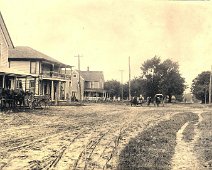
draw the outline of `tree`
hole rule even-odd
[[[151,59],[146,60],[142,65],[141,67],[142,73],[142,79],[143,77],[146,83],[145,88],[146,97],[149,96],[154,97],[155,94],[160,92],[159,88],[160,74],[159,75],[160,65],[161,61],[159,57],[156,56]]]
[[[119,81],[113,80],[108,80],[110,81],[106,81],[104,85],[104,89],[107,90],[110,95],[110,97],[114,97],[115,96],[116,97],[121,96],[121,83]]]
[[[197,99],[202,101],[202,103],[205,103],[205,99],[207,103],[208,102],[209,90],[210,75],[210,71],[205,71],[200,74],[192,81],[192,85],[191,89],[193,94]]]
[[[160,76],[161,74],[160,88],[162,93],[169,96],[169,102],[171,102],[172,95],[182,95],[184,90],[185,90],[185,84],[184,86],[185,81],[184,78],[182,78],[179,72],[179,66],[177,62],[174,62],[169,59],[166,59],[160,66]]]
[[[146,95],[149,96],[154,97],[154,95],[158,93],[162,93],[165,96],[169,95],[169,102],[171,102],[172,95],[182,95],[185,88],[185,84],[184,86],[185,80],[181,76],[179,72],[179,66],[177,62],[173,62],[172,60],[168,59],[163,62],[161,62],[160,58],[156,56],[154,57],[144,62],[144,63],[141,67],[142,72],[143,76],[146,80]]]
[[[139,97],[140,95],[144,95],[145,93],[146,86],[144,85],[146,84],[145,81],[146,80],[144,80],[140,77],[135,77],[131,82],[131,94],[132,96],[136,96]]]

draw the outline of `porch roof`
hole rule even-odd
[[[25,77],[29,76],[33,77],[37,77],[37,75],[32,74],[28,74],[18,70],[3,66],[0,66],[0,75],[3,75],[1,74],[5,75],[14,76],[21,77]]]

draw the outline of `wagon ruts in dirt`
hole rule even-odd
[[[154,105],[155,106],[159,107],[160,103],[163,107],[164,105],[164,98],[163,94],[156,94],[153,99]]]

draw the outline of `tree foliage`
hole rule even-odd
[[[131,96],[140,96],[140,94],[144,94],[145,92],[145,81],[140,77],[136,77],[132,80],[131,81]],[[126,99],[129,95],[129,82],[127,82],[124,86],[124,95]]]
[[[202,101],[202,103],[204,103],[206,98],[206,102],[208,102],[209,90],[210,74],[210,72],[209,71],[205,71],[203,72],[196,77],[192,82],[192,89],[191,87],[192,92],[197,99]]]
[[[146,88],[146,95],[149,96],[153,97],[156,93],[161,93],[164,95],[168,95],[169,97],[169,102],[171,102],[171,96],[174,95],[182,95],[183,92],[185,88],[185,84],[184,86],[185,80],[181,76],[179,72],[179,66],[177,62],[173,62],[172,60],[168,59],[162,62],[160,58],[156,56],[144,62],[141,67],[142,72],[143,76],[146,80],[147,87]]]
[[[169,95],[169,102],[171,102],[171,97],[174,95],[182,95],[185,88],[184,82],[185,84],[184,78],[182,78],[179,72],[179,66],[177,62],[173,62],[172,60],[168,59],[162,62],[160,58],[156,56],[151,59],[146,60],[142,65],[140,68],[141,68],[142,73],[140,77],[137,77],[132,80],[131,81],[131,96],[138,96],[142,94],[145,98],[148,96],[154,97],[154,95],[158,93],[162,93],[165,96]],[[111,80],[113,81],[107,81],[105,84],[105,88],[110,94],[110,96],[120,96],[121,92],[121,83],[115,80]],[[129,82],[123,85],[124,98],[126,99],[129,95]]]
[[[110,81],[106,81],[104,85],[104,89],[107,90],[110,95],[110,97],[120,97],[121,95],[121,83],[119,81],[115,80],[108,80]]]

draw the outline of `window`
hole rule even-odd
[[[16,86],[18,89],[22,89],[23,88],[22,85],[22,80],[17,80],[16,85]]]
[[[94,88],[99,88],[99,82],[94,82]]]
[[[74,73],[73,77],[77,77],[76,73],[75,75]]]
[[[36,62],[30,62],[30,73],[32,74],[36,74]]]

